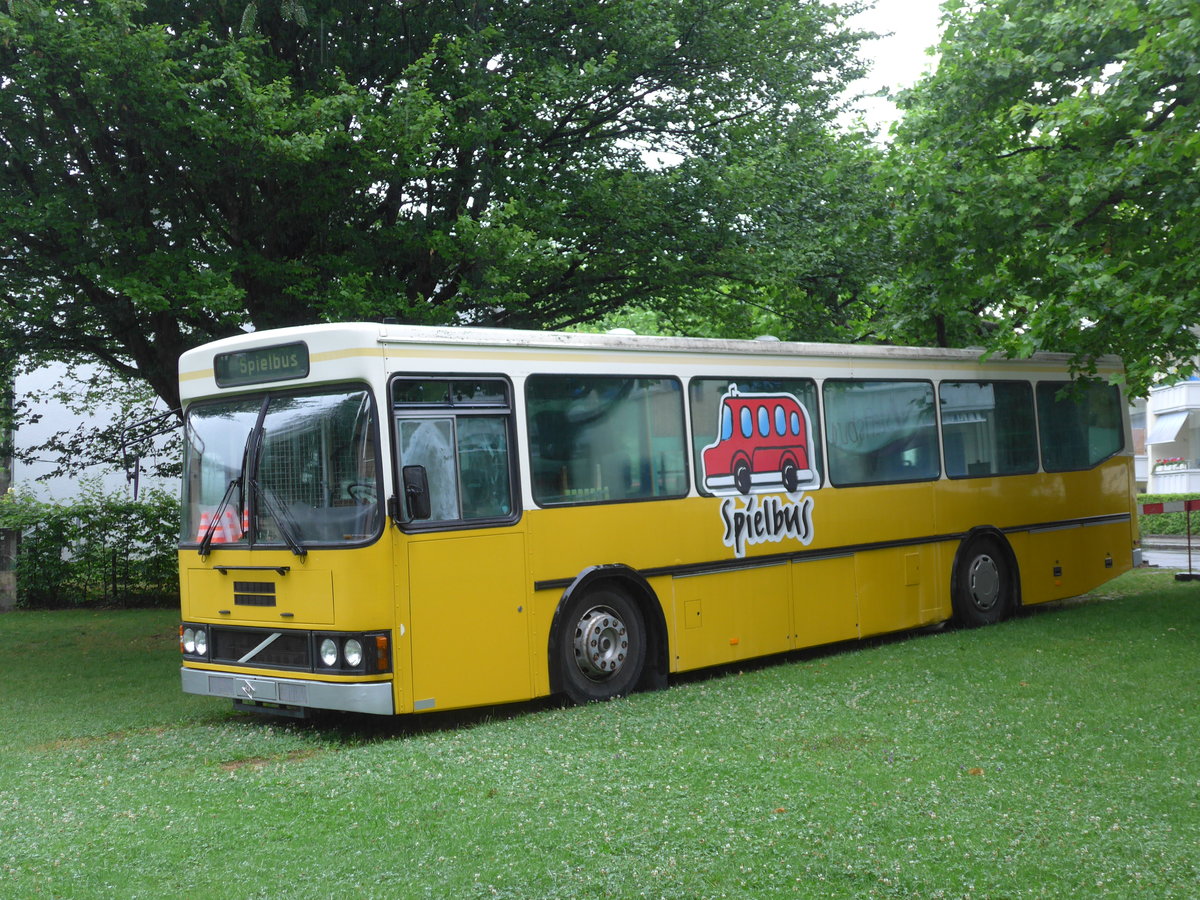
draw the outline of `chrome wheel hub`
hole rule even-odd
[[[589,609],[576,624],[573,646],[576,662],[581,672],[591,680],[607,679],[619,671],[625,661],[628,649],[628,636],[626,626],[611,608],[600,606]]]

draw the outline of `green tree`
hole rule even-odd
[[[0,13],[0,292],[27,350],[96,357],[118,371],[137,374],[173,405],[176,359],[183,349],[242,328],[391,315],[403,321],[547,327],[585,322],[633,302],[671,311],[690,305],[724,308],[743,299],[798,309],[819,293],[825,309],[849,302],[836,284],[848,276],[833,237],[848,234],[853,213],[836,181],[842,141],[830,127],[846,83],[858,74],[857,43],[844,18],[858,5],[790,0],[396,0],[348,3],[331,0],[8,0]]]
[[[1072,352],[1083,372],[1100,353],[1123,355],[1133,387],[1143,389],[1156,372],[1187,368],[1198,347],[1190,328],[1200,322],[1200,187],[1200,78],[1200,6],[1187,0],[1006,0],[972,4],[953,0],[943,6],[945,28],[937,71],[899,99],[903,114],[883,177],[898,212],[897,237],[904,261],[889,289],[890,335],[917,342],[980,344],[1021,356],[1038,349]]]

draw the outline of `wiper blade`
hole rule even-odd
[[[296,525],[287,513],[275,499],[270,491],[261,485],[257,480],[252,478],[250,482],[252,489],[263,502],[269,512],[274,518],[278,526],[281,535],[294,555],[304,557],[307,553],[307,549],[300,544],[295,535]]]
[[[238,488],[241,482],[241,477],[231,480],[227,489],[216,509],[202,537],[198,551],[201,557],[207,556],[210,552],[211,545],[217,528],[228,505],[234,490]]]

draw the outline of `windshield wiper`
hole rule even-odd
[[[231,480],[227,489],[216,509],[202,537],[198,551],[199,555],[203,557],[209,554],[215,533],[235,489],[239,488],[242,479],[239,477]]]
[[[255,479],[251,478],[250,483],[252,491],[262,500],[268,511],[274,518],[279,528],[279,532],[294,555],[303,556],[307,555],[307,549],[302,546],[295,536],[297,526],[284,509],[274,498],[272,493]]]

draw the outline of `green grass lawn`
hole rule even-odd
[[[1125,576],[1091,598],[1044,608],[992,629],[923,634],[811,654],[710,677],[676,679],[670,690],[580,709],[538,704],[452,717],[388,720],[342,717],[301,724],[234,714],[227,702],[179,693],[175,614],[163,611],[16,613],[0,616],[0,893],[7,897],[803,897],[1195,897],[1200,882],[1200,584],[1175,584],[1168,573],[1144,571]]]

